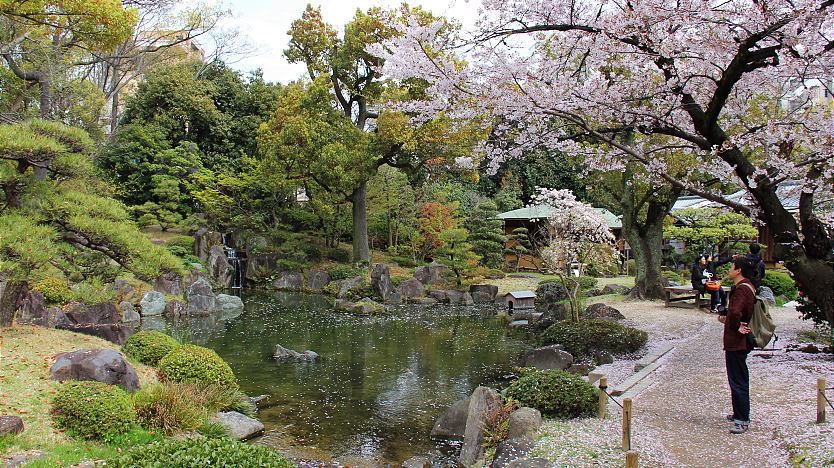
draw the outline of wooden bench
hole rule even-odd
[[[683,307],[710,308],[710,293],[701,293],[690,286],[671,286],[664,288],[665,296],[665,307]],[[730,288],[722,285],[725,292],[729,292]],[[694,303],[689,303],[688,300],[694,300]]]

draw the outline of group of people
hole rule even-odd
[[[746,359],[752,348],[747,336],[750,332],[748,325],[753,315],[756,299],[756,293],[765,274],[765,265],[760,254],[760,246],[753,242],[749,247],[749,253],[743,257],[737,255],[727,259],[714,261],[712,256],[701,255],[692,266],[691,275],[692,286],[702,294],[709,291],[711,298],[711,311],[718,313],[718,321],[724,325],[723,344],[728,381],[731,393],[732,412],[725,417],[732,425],[730,432],[734,434],[741,434],[749,429],[750,421],[749,374]],[[729,304],[726,292],[720,287],[715,290],[707,290],[706,283],[717,279],[716,269],[720,266],[732,262],[727,277],[733,284],[730,290]]]

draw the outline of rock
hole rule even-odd
[[[522,407],[512,413],[509,418],[508,425],[509,426],[507,438],[512,439],[526,438],[534,441],[537,432],[542,424],[542,417],[540,411],[533,408],[526,407]]]
[[[354,303],[348,300],[344,299],[336,299],[333,307],[337,310],[350,312],[353,309]]]
[[[489,303],[493,303],[497,297],[498,291],[498,286],[489,284],[478,284],[474,285],[471,285],[469,291],[475,304]]]
[[[806,345],[799,348],[797,349],[800,351],[804,353],[812,354],[816,354],[820,353],[820,350],[816,345],[812,344],[806,344]]]
[[[507,466],[507,468],[550,468],[556,465],[552,462],[544,458],[522,458],[511,462]]]
[[[464,398],[455,403],[442,415],[436,420],[431,433],[431,438],[454,439],[463,439],[465,434],[470,398]]]
[[[631,288],[623,285],[615,284],[609,284],[604,286],[601,291],[603,295],[616,294],[620,294],[624,295],[630,292]]]
[[[319,355],[313,351],[307,350],[303,352],[298,352],[284,347],[279,344],[276,347],[273,356],[274,359],[281,362],[289,361],[312,362],[318,359]]]
[[[526,457],[535,445],[531,439],[525,438],[509,438],[499,444],[496,450],[495,457],[491,465],[492,468],[503,468],[508,466],[513,461]]]
[[[259,421],[234,411],[220,412],[209,420],[210,423],[218,423],[223,426],[229,436],[237,440],[246,440],[259,435],[263,433],[264,429],[264,425]]]
[[[402,304],[403,301],[402,296],[397,290],[390,292],[388,297],[386,298],[384,302],[385,304],[396,305]]]
[[[320,270],[311,270],[308,274],[307,289],[314,292],[321,292],[331,281],[330,275],[326,271]]]
[[[218,294],[217,297],[217,301],[220,308],[225,312],[242,312],[244,308],[244,304],[241,298],[237,296],[224,294]]]
[[[542,314],[535,323],[534,328],[535,331],[540,332],[545,330],[556,322],[562,320],[568,319],[568,310],[566,305],[561,303],[555,303],[557,304],[552,304],[546,307],[537,305],[537,310]]]
[[[110,287],[115,291],[116,295],[116,300],[123,301],[135,302],[136,298],[135,290],[133,286],[127,281],[122,279],[116,279]]]
[[[140,302],[140,313],[144,316],[149,316],[160,315],[164,312],[166,304],[165,297],[163,294],[157,291],[150,291],[144,295]]]
[[[276,253],[252,253],[250,252],[247,257],[245,273],[245,279],[254,282],[259,282],[263,281],[275,273],[278,268],[278,261],[284,256]]]
[[[763,299],[766,303],[772,307],[776,306],[775,296],[772,289],[766,286],[760,286],[756,294]]]
[[[77,351],[58,354],[55,361],[50,370],[50,379],[59,381],[74,380],[89,380],[101,382],[110,385],[121,385],[129,392],[133,392],[139,389],[139,380],[134,368],[128,363],[120,353],[109,349],[83,349]]]
[[[304,288],[304,277],[302,273],[298,272],[282,272],[271,284],[274,289],[281,290],[302,291]]]
[[[165,305],[164,315],[167,317],[177,318],[178,317],[187,315],[187,306],[182,302],[178,300],[172,300]]]
[[[539,285],[536,290],[536,297],[539,302],[547,305],[557,303],[567,299],[567,292],[562,284],[555,282],[551,282],[545,283]]]
[[[0,416],[0,437],[8,434],[15,435],[22,433],[24,430],[24,425],[23,421],[20,417],[16,416]]]
[[[592,353],[593,358],[596,363],[601,365],[604,364],[611,364],[614,362],[614,358],[612,354],[606,351],[599,351],[599,350]]]
[[[360,276],[349,278],[338,281],[338,298],[343,299],[353,295],[354,292],[361,289],[364,286],[365,282],[364,278]]]
[[[118,304],[118,309],[121,313],[123,322],[138,322],[141,318],[140,314],[136,311],[132,303],[128,301],[123,301]],[[166,306],[167,309],[167,303]]]
[[[403,298],[407,299],[411,299],[425,297],[426,293],[424,283],[415,278],[412,278],[400,284],[397,290],[401,294]]]
[[[527,320],[514,320],[509,324],[509,328],[511,329],[518,330],[527,329],[529,325],[529,321]]]
[[[353,304],[352,311],[357,314],[366,316],[384,314],[385,312],[385,307],[369,298],[366,297],[357,302]]]
[[[594,288],[587,290],[580,294],[584,294],[585,297],[595,297],[601,295],[602,293],[601,289],[597,288]]]
[[[224,287],[230,287],[232,283],[235,271],[233,266],[229,262],[223,245],[215,245],[210,248],[207,264],[210,276],[218,283]]]
[[[459,305],[470,306],[474,304],[473,297],[467,292],[463,292],[454,290],[445,291],[449,302],[449,303],[453,305]]]
[[[447,301],[448,299],[446,290],[432,290],[428,292],[428,297],[435,299],[438,302],[442,303]]]
[[[251,405],[256,405],[263,401],[267,400],[270,396],[271,395],[263,394],[261,395],[255,396],[251,396],[245,397],[253,404]]]
[[[567,373],[568,372],[579,375],[586,376],[590,373],[594,366],[589,363],[574,363],[567,369]]]
[[[551,345],[528,351],[524,356],[522,362],[522,367],[533,367],[543,370],[555,369],[564,370],[568,369],[574,363],[574,357],[569,353],[563,350],[560,345]]]
[[[25,293],[26,287],[25,283],[9,281],[5,276],[0,275],[0,327],[11,326],[18,307],[21,296]]]
[[[484,442],[484,426],[487,414],[493,411],[503,405],[500,395],[494,390],[487,387],[480,386],[475,389],[472,395],[469,402],[464,441],[459,459],[462,464],[467,467],[474,465],[477,461],[483,457],[484,453],[483,440]]]
[[[195,233],[194,254],[204,262],[208,261],[210,249],[215,246],[219,245],[222,246],[222,236],[220,233],[203,228],[201,228]]]
[[[438,302],[436,299],[428,297],[418,297],[416,298],[410,299],[409,302],[418,305],[430,306],[438,304]]]
[[[164,294],[179,296],[182,292],[182,278],[177,274],[173,272],[168,272],[159,276],[156,280],[153,289]]]
[[[594,303],[587,307],[583,315],[585,319],[608,320],[616,321],[625,319],[625,316],[617,309],[602,303]]]
[[[4,468],[17,468],[28,464],[28,463],[45,457],[46,453],[39,450],[28,450],[26,451],[17,453],[8,458],[0,459]]]
[[[433,262],[431,264],[419,267],[415,270],[414,278],[424,285],[435,285],[444,283],[443,275],[450,270],[446,266]]]
[[[187,306],[186,311],[188,316],[203,316],[218,311],[220,307],[209,282],[204,278],[201,277],[187,288],[186,297]]]
[[[123,345],[128,338],[133,335],[135,331],[135,327],[130,324],[123,324],[72,324],[57,326],[56,328],[98,337],[118,345]]]
[[[381,299],[385,300],[391,292],[393,292],[394,288],[391,280],[389,267],[387,265],[378,263],[373,265],[371,272],[371,286],[374,291]]]
[[[430,458],[422,456],[416,456],[410,458],[402,463],[402,468],[432,468],[432,462]]]
[[[114,305],[109,303],[103,303],[91,306],[78,302],[72,302],[65,306],[64,312],[66,316],[71,324],[116,324],[121,322],[121,315],[116,309]]]
[[[17,313],[16,322],[19,324],[28,324],[51,328],[55,328],[61,326],[66,326],[70,324],[68,317],[57,307],[45,307],[45,303],[43,295],[39,292],[35,291],[30,291],[23,296]]]

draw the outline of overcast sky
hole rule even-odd
[[[304,72],[304,66],[288,64],[282,54],[288,43],[290,37],[286,34],[292,21],[299,18],[308,3],[321,7],[323,18],[329,23],[337,26],[340,33],[345,23],[352,18],[357,8],[365,10],[372,6],[397,7],[403,0],[321,0],[317,1],[303,0],[226,0],[233,13],[235,25],[248,36],[249,41],[258,49],[257,55],[247,58],[231,65],[242,71],[249,71],[259,68],[263,69],[265,80],[285,83],[300,77]],[[475,0],[418,0],[407,2],[411,5],[419,5],[435,14],[456,18],[465,24],[472,24],[480,2]]]

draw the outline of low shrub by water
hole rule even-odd
[[[540,340],[543,345],[561,344],[565,350],[577,357],[590,355],[597,351],[606,351],[614,354],[618,354],[634,352],[644,346],[648,337],[646,332],[610,321],[602,320],[581,320],[577,322],[565,321],[557,322],[543,332]]]
[[[559,370],[550,370],[542,371],[535,369],[524,369],[520,378],[512,383],[504,392],[504,396],[517,402],[521,406],[531,407],[537,409],[545,416],[563,418],[573,418],[593,415],[597,411],[598,395],[595,387],[584,381],[580,376]]]
[[[60,385],[52,402],[52,417],[56,427],[66,430],[70,435],[86,439],[109,439],[120,434],[127,433],[136,422],[136,414],[130,396],[121,388],[94,381],[72,381]]]
[[[135,359],[143,364],[156,367],[163,357],[181,345],[178,341],[168,335],[158,331],[140,331],[131,336],[122,347],[122,351],[128,356]]]
[[[360,276],[364,276],[364,272],[350,265],[337,265],[328,269],[328,274],[333,282],[334,281]]]
[[[277,452],[265,446],[247,444],[223,438],[193,438],[179,441],[172,440],[157,442],[148,445],[135,447],[106,462],[106,466],[123,467],[134,467],[175,466],[183,468],[201,468],[211,466],[246,468],[259,468],[263,467],[286,468],[296,466]]]
[[[233,372],[227,363],[211,349],[193,345],[184,345],[169,353],[159,361],[157,370],[160,380],[165,381],[203,385],[218,385],[224,387],[237,389],[237,384]]]

